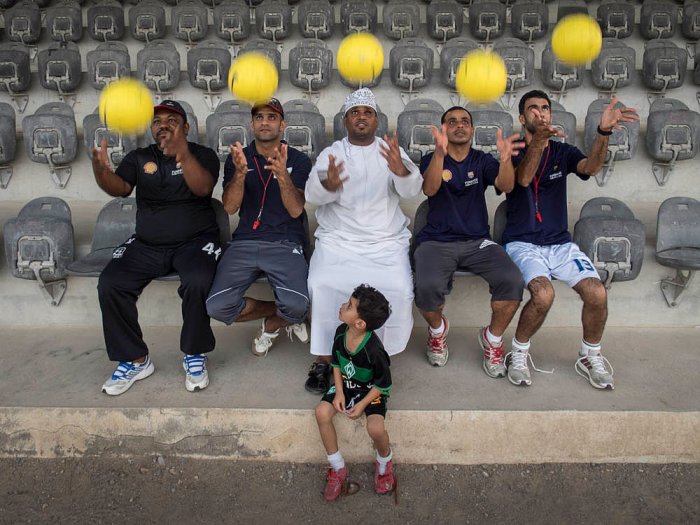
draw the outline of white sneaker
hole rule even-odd
[[[257,335],[254,339],[251,350],[253,354],[259,357],[265,357],[279,335],[280,331],[279,329],[271,333],[265,332],[264,325],[265,327],[265,320],[263,317],[261,329],[259,330]]]
[[[148,355],[143,363],[137,363],[125,361],[120,362],[110,378],[102,385],[102,392],[114,396],[119,395],[125,392],[132,386],[134,382],[146,378],[152,374],[155,369],[153,363]]]
[[[599,353],[579,357],[575,364],[575,371],[580,375],[588,380],[592,386],[598,389],[614,389],[613,370],[612,366],[606,358]]]
[[[203,354],[198,354],[194,355],[184,355],[182,363],[186,374],[186,380],[185,385],[187,390],[191,392],[198,390],[202,390],[208,386],[209,382],[208,373],[206,366],[207,355]]]
[[[310,342],[310,336],[305,322],[301,322],[301,323],[289,325],[285,327],[286,332],[290,339],[293,340],[292,335],[296,336],[302,343],[306,344]]]

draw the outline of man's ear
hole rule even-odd
[[[521,114],[518,118],[520,123],[524,126],[525,124],[525,116]]]
[[[183,129],[185,137],[187,137],[190,127],[189,123],[187,122],[185,122],[183,126]]]
[[[283,132],[286,127],[286,122],[283,120],[282,119],[280,126],[280,132]]]

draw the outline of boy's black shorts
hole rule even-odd
[[[387,396],[383,395],[380,395],[365,408],[364,413],[367,416],[375,414],[385,417],[387,410]],[[368,392],[363,390],[348,389],[344,388],[344,392],[346,403],[346,408],[349,409],[366,396]],[[322,400],[332,404],[335,397],[335,388],[334,384],[322,398]]]

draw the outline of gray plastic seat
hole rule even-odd
[[[93,88],[100,90],[112,82],[129,76],[131,71],[131,66],[130,57],[127,46],[121,42],[108,41],[98,45],[95,49],[88,52],[86,57],[88,77],[89,81]]]
[[[496,134],[498,129],[502,130],[503,137],[507,137],[513,134],[513,117],[496,104],[494,104],[484,107],[468,108],[472,115],[474,132],[472,142],[472,147],[490,154],[498,160],[499,156],[496,146]]]
[[[608,137],[608,147],[601,173],[595,177],[596,182],[601,186],[605,185],[614,169],[615,162],[634,158],[638,147],[640,130],[640,121],[632,121],[630,122],[618,122],[619,129],[613,129],[613,134]],[[596,99],[588,107],[585,123],[584,140],[584,151],[590,155],[597,134],[597,130],[601,116],[606,106],[610,103],[610,99]],[[621,108],[626,106],[621,102],[617,102],[616,108]]]
[[[227,0],[215,6],[213,10],[214,29],[218,37],[227,41],[231,46],[235,43],[247,39],[250,35],[250,13],[249,8],[243,0],[236,1]]]
[[[506,68],[507,74],[506,91],[509,95],[508,109],[514,105],[516,98],[516,90],[530,85],[534,78],[534,50],[521,40],[513,38],[501,38],[493,45],[493,51],[497,53],[503,58]]]
[[[325,146],[325,119],[316,106],[307,100],[299,99],[294,99],[283,104],[286,126],[282,136],[288,144],[308,155],[313,162],[319,153]]]
[[[682,22],[681,28],[683,36],[688,40],[697,41],[700,39],[700,2],[694,1],[686,1],[683,7]]]
[[[333,7],[328,0],[306,0],[300,4],[297,13],[298,24],[301,35],[305,38],[326,39],[332,36],[335,16]]]
[[[99,116],[98,108],[95,108],[94,112],[85,116],[83,120],[83,128],[84,144],[87,156],[92,160],[92,148],[95,147],[99,150],[103,139],[107,139],[107,145],[108,157],[115,168],[131,150],[137,149],[137,136],[124,135],[116,131],[108,129],[102,122]]]
[[[690,284],[696,270],[700,269],[700,201],[689,197],[672,197],[663,202],[658,211],[656,237],[656,261],[661,265],[676,269],[676,277],[663,279],[660,283],[661,290],[669,307],[674,307],[681,303],[683,294]]]
[[[645,240],[645,229],[643,223],[634,217],[633,212],[622,201],[608,197],[596,197],[586,202],[580,212],[580,216],[574,227],[573,240],[591,260],[606,288],[610,288],[612,282],[634,280],[639,274],[643,264]]]
[[[98,277],[101,272],[112,258],[114,250],[129,238],[135,232],[136,216],[136,200],[133,196],[125,198],[115,198],[103,206],[98,215],[93,235],[91,251],[87,254],[77,259],[67,266],[67,273],[72,276],[89,277]]]
[[[471,35],[477,40],[489,42],[501,37],[504,33],[506,25],[506,6],[497,1],[484,0],[472,3],[469,7],[469,26]]]
[[[10,181],[13,172],[12,168],[9,164],[15,160],[16,152],[16,121],[14,109],[8,103],[0,102],[0,188],[6,189]]]
[[[700,60],[696,59],[694,62],[693,81],[696,85],[700,85]],[[696,42],[694,51],[695,53],[694,57],[700,57],[700,41]]]
[[[20,43],[11,42],[9,43],[0,44],[0,91],[7,91],[17,106],[19,111],[23,112],[26,107],[28,100],[28,96],[24,93],[30,88],[32,76],[30,70],[30,55],[26,46]]]
[[[149,89],[154,90],[159,94],[166,92],[170,92],[176,87],[179,82],[180,70],[180,55],[172,42],[163,40],[159,40],[147,43],[145,47],[138,51],[137,56],[137,72],[136,77],[144,83]]]
[[[38,53],[38,66],[39,80],[44,88],[57,91],[62,100],[64,94],[74,92],[79,85],[82,78],[81,65],[81,57],[78,45],[72,42],[66,43],[53,43]]]
[[[4,227],[4,247],[8,266],[14,277],[23,279],[36,280],[43,295],[52,306],[59,306],[66,289],[66,280],[67,266],[74,260],[74,236],[70,208],[66,202],[56,197],[40,197],[32,200],[22,207],[16,218],[8,220]]]
[[[619,89],[632,84],[636,76],[635,68],[636,58],[636,50],[621,41],[613,38],[603,38],[602,48],[600,53],[591,63],[591,78],[594,85],[601,90],[610,93],[614,93]]]
[[[197,0],[182,0],[176,6],[172,8],[171,14],[173,35],[177,38],[185,41],[191,46],[196,42],[203,40],[206,36],[208,29],[208,14],[206,6]]]
[[[547,34],[549,26],[549,10],[547,5],[540,1],[528,0],[530,1],[520,1],[514,4],[511,9],[511,32],[514,37],[520,39],[529,43],[535,40],[542,38]]]
[[[368,0],[342,0],[340,8],[340,18],[343,35],[359,32],[363,32],[374,33],[377,25],[377,8],[375,2]]]
[[[454,0],[438,0],[431,1],[427,8],[427,30],[430,37],[445,42],[450,39],[461,35],[463,26],[463,8]]]
[[[542,82],[548,87],[552,89],[554,93],[565,94],[567,90],[576,88],[581,86],[583,82],[583,76],[584,66],[574,66],[563,63],[557,58],[552,49],[551,45],[551,41],[548,41],[542,53],[541,60],[541,72]]]
[[[641,7],[639,28],[642,36],[647,39],[668,38],[672,37],[675,33],[677,24],[678,10],[677,6],[671,2],[662,0],[644,0]]]
[[[333,53],[322,40],[314,39],[305,39],[298,42],[296,46],[289,51],[289,76],[291,84],[310,92],[314,92],[326,87],[330,84],[333,61]]]
[[[35,44],[40,39],[41,29],[41,13],[38,5],[34,2],[27,0],[23,0],[6,10],[4,16],[5,28],[5,32],[11,41],[18,42],[25,44]]]
[[[432,99],[423,98],[410,101],[398,116],[397,121],[397,132],[399,144],[416,164],[422,156],[434,150],[434,140],[432,134],[432,126],[440,128],[440,119],[444,109],[438,102]]]
[[[230,151],[230,146],[239,141],[244,148],[253,140],[251,125],[251,107],[235,100],[222,102],[213,113],[206,118],[206,131],[207,145],[215,151],[221,161],[225,160]]]
[[[212,112],[217,106],[221,98],[217,93],[226,88],[228,80],[228,74],[231,64],[231,55],[227,46],[219,41],[205,41],[187,51],[187,69],[189,81],[192,86],[205,91],[204,98]]]
[[[685,49],[679,47],[673,42],[665,40],[655,40],[647,42],[643,57],[642,76],[644,83],[650,90],[663,93],[668,89],[680,87],[684,82],[687,65],[687,53]]]
[[[383,28],[385,35],[389,38],[396,40],[400,40],[404,38],[417,36],[420,28],[420,10],[416,3],[408,0],[391,0],[383,7]]]
[[[689,110],[686,104],[679,100],[670,98],[659,98],[652,103],[647,120],[646,141],[647,151],[654,160],[652,164],[652,169],[659,185],[665,185],[677,161],[692,159],[696,157],[698,151],[700,136],[700,113]]]
[[[561,103],[553,100],[551,102],[551,118],[552,125],[563,133],[566,137],[551,137],[551,140],[557,141],[573,145],[576,143],[576,115],[567,111]]]
[[[340,111],[335,114],[333,121],[333,140],[335,141],[340,140],[347,136],[347,130],[343,122],[344,114],[342,105]],[[382,112],[380,107],[378,105],[377,110],[378,124],[377,129],[375,132],[375,136],[382,138],[388,133],[388,116]]]
[[[266,0],[255,8],[255,16],[258,35],[263,38],[276,42],[287,37],[292,25],[292,8],[285,2],[274,0]]]
[[[49,102],[39,107],[33,115],[25,116],[22,122],[23,138],[26,155],[34,162],[48,164],[51,177],[58,188],[64,188],[68,181],[72,171],[69,163],[75,159],[78,145],[77,128],[73,110],[68,104],[61,102]]]
[[[391,81],[396,86],[405,91],[412,92],[429,84],[432,76],[434,54],[432,49],[420,38],[406,38],[401,40],[391,49],[389,60]]]
[[[80,4],[73,0],[65,0],[52,6],[46,10],[46,26],[50,37],[54,40],[62,42],[78,42],[82,37],[83,30],[82,21],[82,14]]]
[[[247,52],[257,52],[266,55],[275,65],[279,74],[281,74],[281,53],[274,42],[261,38],[253,39],[246,42],[241,48],[238,57]]]
[[[181,105],[185,111],[189,128],[187,136],[187,140],[191,142],[199,142],[198,131],[198,118],[189,102],[182,100],[175,100]],[[155,141],[149,127],[145,131],[144,137],[146,145],[155,144]]]
[[[99,2],[87,8],[87,29],[88,33],[93,39],[104,42],[121,40],[125,31],[125,20],[124,10],[120,2],[116,0],[100,0]]]
[[[146,0],[140,2],[129,10],[129,28],[131,36],[137,40],[141,41],[150,42],[154,40],[165,38],[166,32],[166,24],[165,9],[158,1]]]
[[[628,38],[632,33],[635,26],[635,8],[633,4],[629,2],[614,0],[603,0],[597,10],[597,20],[601,28],[603,37],[610,38]]]

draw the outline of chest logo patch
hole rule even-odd
[[[453,177],[451,170],[445,169],[442,172],[442,180],[445,182],[449,182]]]
[[[352,362],[348,362],[345,366],[343,370],[347,378],[352,378],[355,374],[356,371],[354,366]]]
[[[153,162],[147,162],[142,168],[144,172],[145,173],[149,175],[156,173],[157,169],[157,164]]]
[[[473,179],[475,176],[474,172],[473,171],[469,171],[467,175],[469,179]]]

